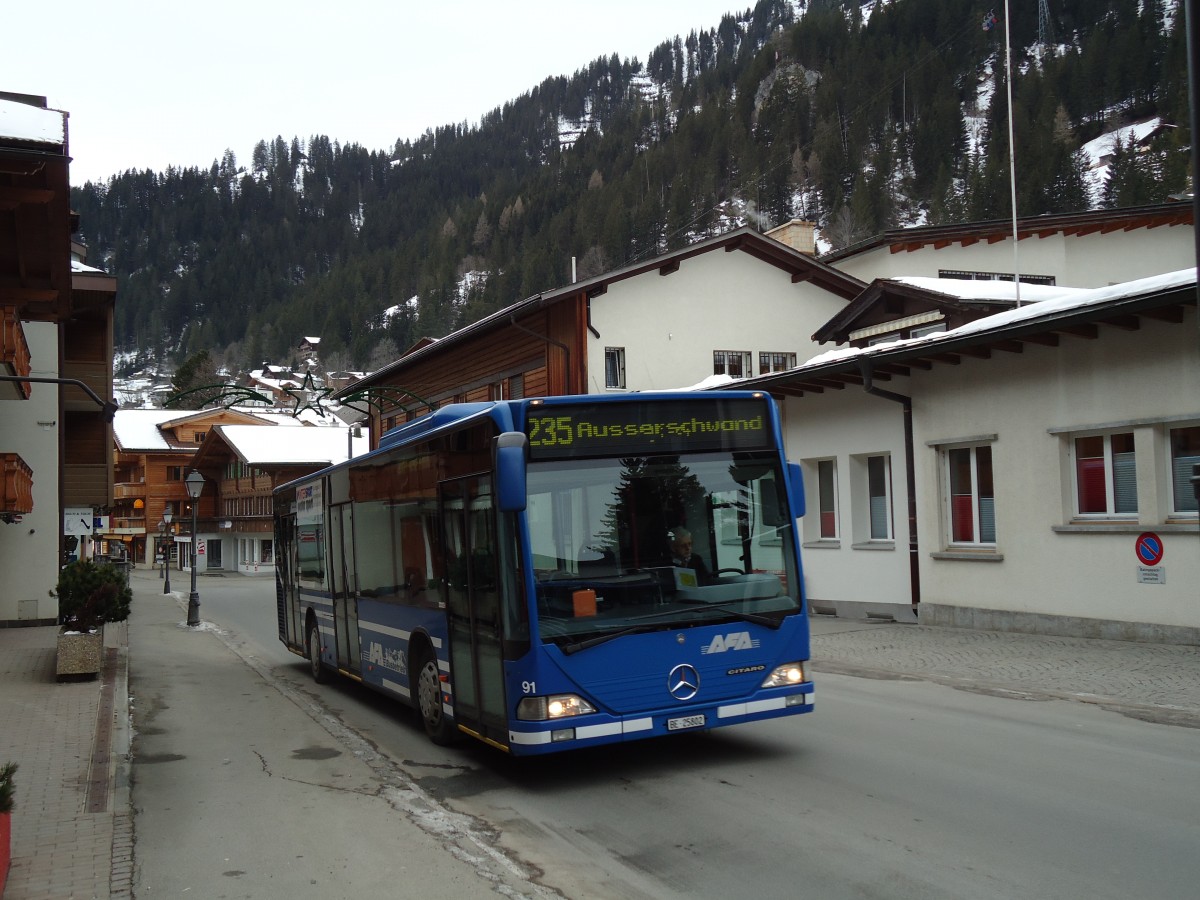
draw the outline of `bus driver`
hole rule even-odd
[[[704,585],[712,580],[705,563],[699,555],[693,552],[693,540],[691,532],[687,529],[682,527],[675,527],[668,535],[671,556],[673,565],[693,570],[699,583]]]

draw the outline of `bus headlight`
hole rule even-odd
[[[791,686],[797,685],[806,681],[806,677],[803,662],[798,662],[789,663],[776,667],[760,685],[764,688]]]
[[[517,708],[517,719],[527,721],[539,721],[552,720],[596,712],[595,708],[581,697],[571,694],[562,694],[543,697],[528,697],[521,700]]]

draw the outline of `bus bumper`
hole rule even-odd
[[[621,717],[604,714],[594,714],[547,722],[515,722],[509,731],[509,750],[514,755],[533,755],[694,731],[704,731],[731,725],[811,712],[813,708],[813,684],[807,681],[793,689],[762,692],[752,697],[725,702],[684,706]]]

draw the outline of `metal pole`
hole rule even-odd
[[[193,497],[192,504],[191,566],[191,589],[188,603],[187,626],[199,626],[199,601],[196,580],[197,575],[196,571],[197,559],[196,547],[197,535],[197,515],[198,497]]]
[[[1015,159],[1015,146],[1013,124],[1012,88],[1013,74],[1011,59],[1011,34],[1009,22],[1009,1],[1005,0],[1006,81],[1008,110],[1008,134],[1010,154],[1010,182],[1012,214],[1014,270],[1015,301],[1017,307],[1021,307],[1018,242],[1019,238]]]
[[[164,559],[163,563],[164,583],[163,595],[171,593],[170,580],[170,556],[171,546],[173,542],[173,534],[171,528],[172,513],[169,504],[164,511],[163,517],[164,539],[164,546],[163,551]]]

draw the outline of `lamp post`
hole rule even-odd
[[[188,603],[187,626],[199,626],[199,599],[196,585],[197,547],[197,514],[198,500],[204,488],[205,479],[198,471],[194,470],[185,478],[185,485],[192,502],[191,553],[191,590]]]
[[[163,528],[166,540],[163,549],[164,556],[163,567],[164,586],[163,593],[168,595],[171,591],[170,584],[170,566],[171,524],[173,517],[171,508],[168,504],[164,509],[163,518]]]

